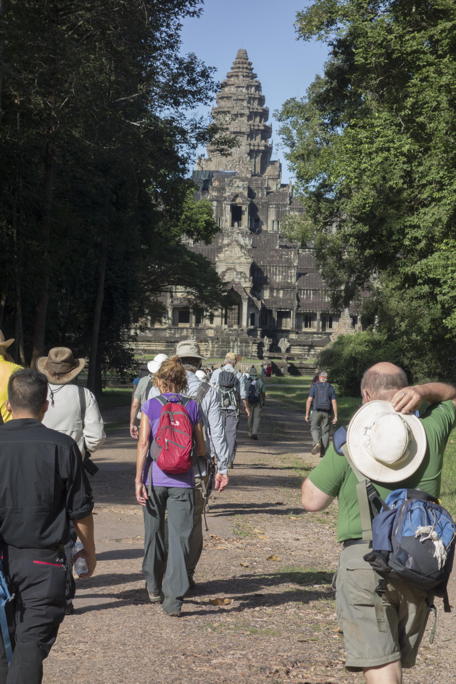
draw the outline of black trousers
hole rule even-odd
[[[8,667],[3,645],[3,641],[0,637],[0,684],[41,684],[43,675],[43,663],[56,639],[59,626],[63,619],[65,610],[66,571],[64,553],[55,550],[43,549],[20,549],[9,546],[4,551],[4,568],[10,584],[10,591],[16,595],[9,607],[10,630],[13,647],[13,663]]]

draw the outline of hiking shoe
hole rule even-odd
[[[318,442],[314,444],[311,450],[311,454],[316,455],[316,454],[320,454],[320,450],[321,446],[320,442]]]
[[[179,609],[173,610],[168,612],[168,611],[163,608],[163,612],[168,616],[173,617],[180,617],[181,615],[181,610]]]
[[[72,602],[73,601],[68,601],[65,606],[65,615],[73,615],[74,613],[74,606]]]
[[[156,592],[151,592],[148,590],[147,589],[148,596],[151,603],[157,603],[162,601],[162,593],[160,592],[154,593]]]

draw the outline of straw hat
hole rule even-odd
[[[64,347],[57,347],[50,349],[47,357],[40,357],[37,362],[37,369],[44,374],[50,383],[62,385],[70,382],[82,371],[85,366],[86,362],[84,358],[75,359],[71,349]]]
[[[6,352],[7,349],[14,343],[15,339],[13,338],[6,340],[3,332],[0,329],[0,354]]]
[[[204,358],[200,352],[200,347],[198,343],[194,340],[181,340],[176,346],[176,355],[181,358],[196,358],[200,359]]]
[[[422,423],[416,416],[397,413],[390,402],[378,400],[374,400],[363,405],[352,418],[349,425],[347,435],[347,445],[351,460],[356,468],[364,475],[373,480],[383,483],[393,483],[405,480],[415,473],[424,459],[427,445],[425,432]]]
[[[168,355],[160,353],[153,358],[153,359],[148,362],[147,367],[149,373],[153,375],[157,373],[161,366],[163,362],[168,359]]]

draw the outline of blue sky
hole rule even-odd
[[[305,8],[308,0],[205,0],[203,15],[196,19],[187,19],[184,23],[182,34],[182,51],[195,53],[208,64],[217,68],[216,79],[222,80],[229,69],[239,48],[245,48],[262,85],[273,128],[274,158],[281,160],[283,168],[283,179],[286,183],[290,179],[277,131],[279,126],[272,116],[289,97],[302,97],[317,73],[322,73],[327,54],[327,47],[321,43],[297,40],[294,25],[296,12]]]

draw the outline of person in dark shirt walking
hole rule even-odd
[[[305,419],[308,423],[311,409],[312,413],[310,418],[311,426],[311,432],[313,444],[311,454],[319,454],[323,457],[329,444],[330,432],[330,423],[335,424],[338,418],[337,413],[337,407],[336,394],[332,385],[328,381],[328,375],[326,371],[320,371],[318,375],[318,380],[313,379],[306,405],[306,410]]]
[[[43,674],[43,662],[55,641],[65,608],[65,561],[63,547],[69,538],[70,519],[85,549],[79,553],[87,562],[87,578],[93,574],[96,563],[92,513],[93,503],[92,494],[82,464],[82,458],[76,443],[71,437],[45,427],[41,422],[47,407],[47,378],[42,374],[29,368],[12,374],[8,384],[8,407],[12,414],[12,420],[0,427],[0,537],[3,543],[4,569],[14,596],[11,619],[14,648],[12,664],[8,667],[2,641],[0,639],[0,684],[40,684]]]

